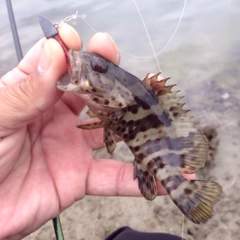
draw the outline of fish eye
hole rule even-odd
[[[100,57],[93,56],[90,62],[92,69],[97,72],[102,73],[106,73],[108,68],[108,64],[107,63],[103,58],[98,58]]]

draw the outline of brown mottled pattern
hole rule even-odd
[[[134,164],[134,179],[138,179],[139,188],[141,192],[146,199],[153,200],[157,194],[156,178],[160,181],[167,191],[172,200],[185,215],[187,218],[196,223],[204,223],[213,215],[213,206],[218,200],[222,192],[220,184],[203,180],[187,181],[180,172],[193,173],[198,169],[204,166],[206,159],[208,147],[205,137],[196,127],[194,123],[190,121],[191,117],[186,115],[188,111],[182,109],[183,104],[178,101],[182,98],[175,95],[179,92],[171,90],[175,85],[165,85],[168,79],[164,79],[158,74],[151,77],[148,74],[143,81],[110,62],[107,61],[95,54],[80,51],[80,52],[70,51],[70,56],[73,73],[71,79],[59,81],[57,87],[61,90],[74,92],[81,97],[82,95],[90,109],[89,115],[98,117],[101,121],[96,124],[77,125],[79,128],[88,129],[92,129],[100,127],[104,127],[104,141],[109,153],[114,151],[116,143],[115,142],[116,134],[124,140],[135,157]]]
[[[112,125],[110,123],[109,127],[113,129],[117,134],[123,138],[126,143],[130,142],[130,141],[135,139],[137,134],[140,132],[148,132],[146,131],[152,128],[157,128],[163,124],[160,122],[158,117],[152,113],[135,120],[135,121],[131,118],[131,114],[135,114],[136,113],[130,113],[128,109],[126,109],[126,112],[123,117],[119,119],[119,120],[116,124]],[[131,105],[130,109],[133,109]],[[141,143],[142,142],[138,143],[141,144]]]

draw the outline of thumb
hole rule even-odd
[[[38,66],[31,74],[22,79],[13,82],[12,84],[6,85],[0,88],[0,137],[5,136],[22,127],[27,125],[30,122],[34,120],[51,107],[59,100],[62,94],[56,87],[56,83],[62,74],[63,75],[66,70],[66,65],[65,56],[61,47],[54,39],[50,39],[45,42]],[[12,71],[12,75],[10,74],[11,78],[16,78],[16,71]],[[24,62],[23,58],[22,62]]]

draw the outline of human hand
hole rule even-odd
[[[65,57],[60,45],[53,39],[41,39],[27,54],[17,67],[2,77],[0,81],[0,178],[0,230],[0,238],[19,239],[30,233],[71,205],[76,201],[83,198],[87,194],[91,195],[120,196],[140,196],[137,181],[133,181],[133,165],[108,159],[93,159],[91,151],[103,145],[102,130],[96,130],[88,131],[75,128],[78,120],[77,116],[85,106],[83,101],[71,93],[63,93],[56,89],[56,82],[66,71]],[[117,48],[108,35],[99,32],[90,41],[87,51],[96,52],[117,64],[119,63],[119,58]],[[59,30],[61,37],[67,46],[76,50],[82,45],[80,39],[74,30],[65,24]],[[159,184],[159,194],[166,194],[163,189]]]
[[[83,198],[86,194],[90,195],[113,196],[141,196],[138,186],[137,181],[133,181],[133,165],[109,159],[94,159],[91,151],[103,146],[102,130],[81,130],[76,128],[79,114],[85,105],[83,101],[72,93],[64,93],[57,90],[56,85],[57,80],[67,71],[65,57],[61,46],[53,39],[41,39],[27,54],[17,67],[2,77],[0,81],[0,193],[0,230],[0,239],[6,238],[11,239],[20,239],[32,232],[57,215],[76,201]],[[116,64],[120,62],[117,48],[109,36],[99,32],[89,42],[88,51],[98,53]],[[67,46],[76,50],[81,48],[82,43],[76,32],[65,23],[59,30],[59,34]],[[159,195],[166,193],[162,186],[158,183]]]

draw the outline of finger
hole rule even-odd
[[[58,29],[59,35],[65,44],[69,49],[80,50],[82,47],[82,43],[81,39],[75,29],[65,23],[63,23]],[[76,96],[76,95],[72,93],[67,92],[63,95],[62,99],[65,103],[72,111],[74,114],[79,115],[85,106],[85,102],[80,98]]]
[[[21,60],[18,66],[18,68],[19,70],[27,75],[28,75],[34,71],[37,67],[39,63],[42,51],[43,51],[43,48],[46,42],[46,40],[47,39],[43,38],[37,42],[28,52],[25,57]]]
[[[59,35],[60,37],[69,49],[80,50],[82,47],[82,43],[81,39],[78,34],[76,30],[69,25],[65,23],[63,23],[58,29]]]
[[[91,169],[88,175],[86,192],[90,195],[113,196],[142,196],[138,187],[137,180],[133,181],[133,165],[129,163],[124,163],[119,161],[107,159],[96,159],[92,162]],[[158,195],[165,195],[167,194],[165,190],[161,184],[157,184],[158,186]]]
[[[3,85],[10,84],[12,84],[16,82],[25,77],[34,71],[37,67],[39,63],[40,57],[43,50],[44,43],[46,42],[46,39],[43,38],[37,42],[28,52],[25,57],[21,60],[18,66],[11,71],[4,75],[1,79],[1,83],[3,83]]]
[[[1,114],[0,125],[0,136],[5,136],[14,130],[18,129],[27,124],[51,107],[58,101],[62,94],[56,87],[56,82],[59,78],[66,70],[65,57],[60,45],[55,40],[51,39],[45,42],[44,48],[39,61],[38,70],[36,70],[31,74],[25,78],[14,83],[0,88],[0,103],[1,101],[0,110]]]
[[[181,173],[183,177],[187,179],[188,180],[195,180],[196,178],[196,174],[191,174]]]
[[[59,35],[60,37],[68,48],[70,49],[79,50],[82,48],[82,42],[80,37],[74,28],[73,28],[69,25],[65,23],[63,23],[58,29]],[[74,114],[79,115],[85,106],[85,102],[80,98],[76,96],[76,95],[72,93],[67,92],[63,95],[62,99],[65,103],[72,111]]]
[[[73,113],[77,116],[79,116],[79,115],[86,105],[83,99],[78,96],[75,94],[71,92],[65,92],[63,96],[62,95],[62,99],[64,102]]]
[[[89,42],[88,49],[86,49],[90,52],[93,52],[98,54],[102,56],[112,62],[118,65],[120,61],[120,56],[116,45],[112,38],[106,33],[96,33],[91,39]]]
[[[103,128],[98,128],[100,129],[90,130],[82,130],[82,131],[84,135],[85,139],[88,139],[88,143],[91,148],[91,149],[95,150],[103,147],[104,145],[103,140],[104,142],[103,137]]]
[[[43,49],[46,40],[47,39],[43,38],[37,42],[28,52],[21,62],[19,64],[18,69],[22,72],[28,75],[34,71],[37,67],[40,60],[41,53]],[[80,49],[82,44],[81,40],[78,34],[72,27],[67,24],[63,24],[59,27],[58,31],[60,36],[66,45],[68,47],[73,49],[78,50]]]

